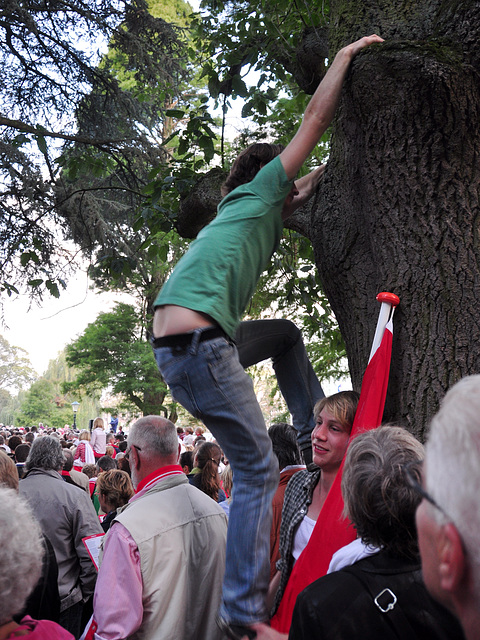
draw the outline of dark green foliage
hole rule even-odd
[[[67,238],[76,240],[87,253],[96,245],[91,236],[121,213],[135,209],[151,167],[165,161],[166,155],[158,142],[158,127],[163,128],[166,106],[171,103],[185,70],[179,29],[150,13],[144,0],[125,2],[82,1],[71,4],[36,2],[19,3],[14,0],[0,7],[0,61],[3,71],[0,95],[3,111],[0,115],[0,191],[2,206],[0,221],[0,290],[10,295],[26,284],[39,297],[46,291],[58,297],[74,256],[62,246],[61,226]],[[114,55],[103,55],[108,43]],[[105,219],[97,214],[105,210]]]
[[[131,305],[118,302],[113,311],[101,313],[95,322],[89,325],[81,336],[66,348],[67,362],[77,370],[78,374],[74,381],[64,385],[65,391],[83,390],[90,394],[97,392],[109,387],[114,394],[121,395],[125,400],[124,407],[148,414],[169,414],[168,410],[163,404],[167,389],[158,371],[151,348],[146,340],[141,318],[137,310]]]

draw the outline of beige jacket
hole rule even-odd
[[[142,625],[132,638],[146,640],[219,640],[223,637],[216,624],[215,620],[220,604],[224,569],[227,522],[225,514],[216,502],[188,483],[186,476],[176,475],[158,482],[146,494],[125,507],[116,518],[128,531],[138,546],[141,562],[141,570],[144,587],[143,599],[144,613]]]

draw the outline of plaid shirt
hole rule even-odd
[[[298,526],[305,516],[312,501],[313,492],[320,478],[320,470],[311,471],[302,470],[292,476],[287,486],[285,493],[280,531],[280,541],[279,548],[280,558],[277,562],[276,567],[281,573],[280,584],[275,596],[275,601],[271,616],[275,613],[278,608],[294,564],[294,559],[291,552],[295,533]]]

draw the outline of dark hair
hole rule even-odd
[[[262,167],[268,163],[281,153],[284,148],[282,144],[256,143],[250,146],[239,154],[232,166],[229,175],[221,188],[221,196],[225,196],[239,186],[249,182],[255,177]]]
[[[119,441],[118,447],[119,451],[124,453],[128,447],[128,445],[127,441],[123,440],[120,443]]]
[[[74,459],[73,455],[71,451],[67,449],[63,449],[63,455],[64,459],[63,470],[69,472],[71,471],[73,467]]]
[[[394,426],[383,426],[358,435],[351,442],[346,454],[341,486],[345,504],[345,512],[353,523],[358,535],[364,543],[387,549],[393,555],[403,557],[416,558],[418,553],[415,519],[415,511],[422,498],[415,489],[411,487],[405,475],[404,468],[407,464],[421,461],[424,456],[423,447],[417,439],[403,428]]]
[[[28,456],[30,449],[30,445],[28,444],[22,444],[15,448],[15,457],[16,461],[20,463],[25,462]]]
[[[301,457],[297,441],[297,432],[291,425],[282,422],[273,424],[268,430],[268,434],[271,439],[274,453],[278,459],[280,471],[290,465],[301,465]]]
[[[8,439],[7,444],[13,453],[15,451],[16,447],[22,444],[22,439],[17,435],[13,435]]]
[[[193,467],[194,461],[194,455],[193,451],[184,451],[180,456],[179,463],[181,467],[187,466],[189,473],[190,473]]]
[[[222,454],[220,447],[216,444],[211,442],[204,442],[199,448],[196,454],[196,460],[198,468],[201,469],[201,478],[200,489],[216,501],[218,501],[218,492],[221,487],[220,482],[220,478],[218,470]]]
[[[113,469],[117,469],[117,464],[115,460],[109,456],[105,455],[103,456],[97,460],[97,469],[100,471],[107,471]]]
[[[121,458],[117,460],[117,465],[119,470],[126,472],[130,477],[131,475],[131,470],[129,462],[127,458],[125,457],[121,457]]]

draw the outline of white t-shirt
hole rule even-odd
[[[327,573],[331,573],[353,564],[359,560],[368,556],[378,553],[380,549],[376,547],[364,544],[359,537],[352,542],[346,545],[333,554]]]
[[[296,561],[306,546],[310,538],[316,523],[316,521],[312,519],[307,516],[305,516],[302,521],[299,525],[294,536],[293,543],[292,554],[295,561]]]

